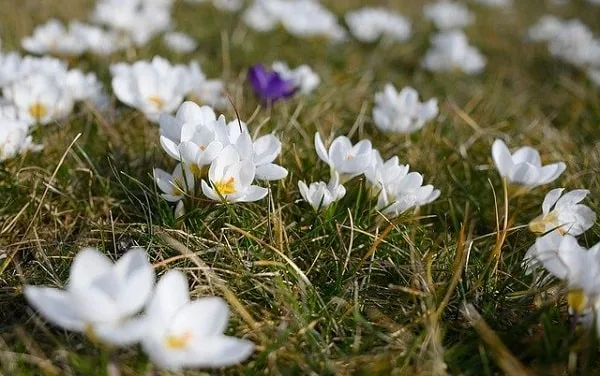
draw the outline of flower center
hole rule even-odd
[[[548,214],[544,216],[540,216],[536,218],[529,223],[529,228],[531,232],[543,234],[547,231],[548,227],[553,228],[559,226],[558,219],[558,215],[554,210]],[[559,227],[559,231],[563,236],[565,231],[560,228]]]
[[[165,101],[161,98],[155,95],[151,95],[153,96],[148,97],[148,101],[149,101],[159,110],[163,108],[165,104]]]
[[[236,192],[235,186],[234,184],[235,180],[234,177],[231,177],[227,180],[214,183],[214,187],[216,191],[222,195],[232,194]]]
[[[587,305],[587,299],[585,294],[582,289],[577,289],[567,292],[567,301],[569,306],[577,313],[583,312]]]
[[[205,151],[206,150],[206,146],[204,145],[199,145],[199,149],[202,151]]]
[[[189,344],[193,337],[192,333],[188,332],[184,332],[183,334],[179,335],[170,335],[165,339],[165,343],[168,348],[176,350],[180,350],[186,348]]]
[[[355,156],[351,154],[347,154],[345,157],[345,160],[352,160],[354,157]]]
[[[31,105],[30,104],[29,111],[30,115],[37,120],[41,119],[41,118],[45,117],[48,112],[47,107],[40,103],[35,103]]]

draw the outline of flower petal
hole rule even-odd
[[[73,308],[72,302],[68,293],[64,290],[52,288],[31,286],[27,285],[24,289],[24,294],[28,302],[47,320],[51,323],[68,330],[80,332],[84,330],[85,324],[81,319]]]

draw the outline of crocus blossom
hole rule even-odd
[[[533,232],[540,233],[544,233],[551,230],[556,229],[562,234],[567,234],[575,236],[580,235],[592,227],[596,220],[596,215],[594,211],[587,206],[580,203],[590,192],[587,190],[581,189],[570,191],[563,195],[564,188],[558,188],[550,191],[546,196],[542,205],[542,214],[529,223],[529,227]]]
[[[46,319],[51,323],[71,331],[84,332],[107,343],[117,345],[128,345],[138,342],[144,333],[146,325],[143,318],[136,316],[143,308],[152,293],[155,277],[153,269],[147,258],[145,251],[141,248],[134,248],[130,250],[114,264],[104,255],[94,248],[84,248],[76,256],[71,267],[69,280],[66,289],[33,286],[29,285],[25,287],[24,294],[30,304]]]
[[[414,89],[410,87],[405,87],[398,93],[392,84],[387,84],[383,91],[375,94],[375,106],[373,110],[373,120],[378,129],[385,132],[396,133],[410,133],[419,130],[428,122],[434,119],[438,114],[438,110],[437,99],[433,98],[425,102],[420,102],[418,92]]]
[[[291,78],[285,79],[277,71],[269,71],[262,65],[258,64],[249,68],[248,75],[248,79],[254,91],[261,99],[264,103],[270,103],[293,96],[298,90],[294,80]]]
[[[184,197],[186,193],[194,193],[194,177],[188,166],[180,163],[176,166],[171,174],[161,169],[157,168],[154,169],[154,178],[158,187],[164,193],[160,195],[166,200],[170,202],[175,202],[179,201]]]
[[[366,7],[353,11],[349,12],[344,16],[352,35],[361,42],[369,43],[373,42],[382,37],[388,40],[395,41],[405,41],[409,39],[411,34],[411,25],[410,21],[400,14],[389,9],[381,8]]]
[[[437,34],[430,38],[432,46],[423,58],[421,64],[426,70],[437,72],[449,72],[460,71],[469,74],[477,74],[483,71],[486,63],[485,57],[480,53],[478,49],[470,45],[465,34],[459,30],[453,30]]]
[[[340,184],[339,175],[338,173],[334,171],[331,176],[329,183],[326,183],[321,181],[313,183],[311,183],[308,187],[304,181],[298,181],[298,187],[302,198],[312,206],[314,210],[324,209],[330,206],[334,202],[339,200],[345,195],[346,191],[345,187]]]
[[[443,30],[456,29],[463,28],[473,23],[474,18],[474,14],[468,10],[466,6],[460,3],[454,2],[447,2],[443,1],[425,5],[423,11],[425,18],[431,20],[438,29]]]
[[[549,183],[557,179],[566,170],[566,163],[560,162],[542,166],[541,159],[538,151],[531,147],[524,147],[520,148],[511,154],[505,143],[501,140],[495,140],[492,146],[492,156],[495,164],[501,176],[507,179],[509,182],[531,188]]]
[[[328,149],[326,148],[318,131],[315,135],[315,147],[317,154],[321,160],[329,165],[330,169],[338,172],[342,182],[346,181],[365,172],[365,170],[372,164],[373,150],[370,140],[361,140],[353,146],[348,137],[342,136],[338,136],[331,144]]]
[[[163,368],[175,371],[190,367],[221,367],[233,365],[247,359],[254,350],[254,344],[248,340],[227,336],[223,334],[227,327],[229,315],[229,310],[226,304],[222,299],[215,297],[207,297],[196,300],[190,301],[187,282],[183,272],[173,270],[166,273],[158,283],[146,310],[147,320],[147,331],[142,342],[143,349],[147,352],[152,362]]]
[[[0,162],[13,158],[17,155],[29,151],[36,152],[42,149],[44,145],[38,145],[33,143],[32,138],[29,134],[29,126],[25,123],[16,119],[0,114],[0,128],[3,132],[0,132]]]

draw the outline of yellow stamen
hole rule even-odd
[[[568,305],[572,308],[574,312],[578,313],[582,313],[585,309],[587,305],[587,298],[585,294],[582,289],[576,289],[568,292],[567,295],[567,299]]]
[[[39,121],[42,118],[48,113],[48,109],[43,104],[39,103],[35,103],[29,106],[29,113],[30,113],[32,117]]]
[[[234,186],[235,178],[231,177],[226,181],[215,182],[214,185],[215,190],[222,195],[232,194],[236,192],[235,185]]]
[[[351,160],[355,157],[351,154],[349,154],[345,156],[345,160]]]
[[[148,97],[148,101],[152,102],[155,106],[157,109],[161,109],[164,107],[165,103],[165,101],[161,98],[157,96],[153,95],[153,96]]]
[[[174,179],[173,182],[173,194],[179,196],[184,195],[185,191],[184,190],[185,185],[184,182],[178,179]]]
[[[166,342],[166,346],[171,349],[180,350],[186,348],[189,344],[193,337],[192,333],[188,332],[184,332],[184,333],[178,336],[168,336],[165,341]]]
[[[536,218],[529,223],[529,228],[531,232],[537,233],[541,234],[546,232],[546,227],[547,229],[549,225],[552,228],[559,226],[558,220],[558,216],[556,212],[552,212],[545,216],[540,216]],[[562,236],[563,230],[559,229],[559,233],[560,231]]]

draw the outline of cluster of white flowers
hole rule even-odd
[[[7,159],[13,157],[20,152],[30,150],[40,150],[40,146],[31,144],[31,139],[28,135],[31,127],[38,125],[44,125],[63,119],[71,114],[77,101],[85,101],[98,106],[102,104],[105,99],[101,84],[94,73],[85,73],[78,69],[69,69],[67,64],[57,59],[46,57],[39,58],[30,56],[23,57],[14,52],[4,54],[0,52],[0,123],[7,132],[0,132],[0,159]]]
[[[375,8],[368,7],[349,12],[345,16],[346,22],[352,35],[361,42],[370,43],[382,38],[391,41],[405,41],[409,39],[411,35],[411,24],[409,20],[400,14],[389,9],[383,8]]]
[[[84,248],[76,256],[71,267],[68,285],[63,289],[26,285],[23,292],[28,301],[49,322],[67,330],[84,333],[94,339],[113,346],[129,346],[140,343],[152,362],[163,368],[174,371],[190,367],[221,367],[236,364],[248,358],[254,350],[254,344],[247,340],[224,335],[229,317],[229,307],[220,297],[204,297],[190,302],[187,280],[182,271],[170,270],[155,284],[155,273],[143,248],[132,248],[114,264],[104,254],[93,248]]]
[[[593,226],[597,217],[592,209],[581,203],[589,193],[588,189],[578,189],[565,193],[563,188],[557,188],[548,192],[542,204],[542,214],[529,223],[530,230],[540,236],[526,253],[523,264],[528,274],[541,267],[553,276],[566,282],[568,291],[567,298],[570,309],[577,314],[589,315],[599,311],[600,303],[600,243],[588,251],[579,245],[575,237],[582,234]],[[502,140],[496,140],[492,147],[492,156],[500,175],[510,183],[522,186],[526,190],[553,182],[565,171],[566,165],[562,162],[542,166],[539,152],[532,147],[522,147],[511,154]]]
[[[179,162],[172,174],[155,168],[155,179],[159,188],[163,191],[163,197],[169,202],[177,202],[176,215],[183,214],[183,199],[186,195],[195,198],[195,179],[203,179],[200,184],[203,194],[211,200],[223,202],[248,202],[260,200],[268,194],[268,189],[253,184],[254,180],[280,180],[287,176],[288,170],[274,163],[281,151],[281,143],[275,135],[265,135],[253,140],[249,133],[246,125],[238,119],[227,123],[223,115],[218,117],[210,106],[199,106],[192,102],[183,102],[174,117],[163,113],[160,117],[160,143],[167,154]]]
[[[528,39],[532,41],[543,41],[548,43],[548,49],[553,56],[561,60],[587,72],[588,76],[593,83],[600,86],[600,39],[596,39],[591,31],[587,26],[577,19],[564,21],[554,16],[548,15],[542,17],[539,21],[528,30],[527,35]]]
[[[373,119],[375,124],[378,129],[384,132],[397,133],[411,133],[421,129],[428,122],[434,119],[439,113],[437,99],[433,98],[423,103],[419,102],[419,95],[417,91],[411,87],[405,87],[398,93],[392,84],[387,83],[383,91],[375,94],[375,106],[373,110]]]
[[[188,66],[179,64],[173,65],[165,59],[157,56],[150,61],[141,60],[132,64],[122,63],[111,65],[112,81],[112,87],[116,97],[122,102],[144,113],[148,120],[156,122],[161,113],[172,113],[180,106],[186,96],[218,108],[222,108],[228,103],[223,91],[224,83],[220,80],[208,80],[200,68],[197,62],[193,61]]]
[[[446,72],[461,71],[467,74],[477,74],[483,71],[486,63],[485,57],[480,53],[478,49],[470,45],[466,36],[461,30],[453,30],[433,35],[430,40],[432,45],[420,63],[427,70],[439,72]]]
[[[261,32],[271,31],[280,24],[291,34],[298,37],[311,37],[320,36],[337,41],[346,39],[346,32],[339,24],[335,15],[316,0],[291,1],[283,0],[255,0],[250,7],[246,9],[243,15],[244,22],[250,27]]]
[[[315,133],[315,147],[318,157],[329,166],[331,177],[329,183],[321,182],[312,183],[308,186],[302,181],[298,182],[301,195],[315,210],[324,209],[332,203],[340,199],[345,195],[346,191],[342,184],[356,177],[364,174],[369,186],[371,195],[378,198],[376,208],[385,215],[396,217],[409,210],[432,202],[439,197],[440,192],[431,185],[423,185],[423,176],[416,172],[409,172],[409,165],[399,165],[399,157],[394,157],[386,161],[383,160],[378,150],[374,149],[369,140],[362,140],[354,145],[346,136],[340,136],[334,139],[328,149],[324,144],[319,133]]]

